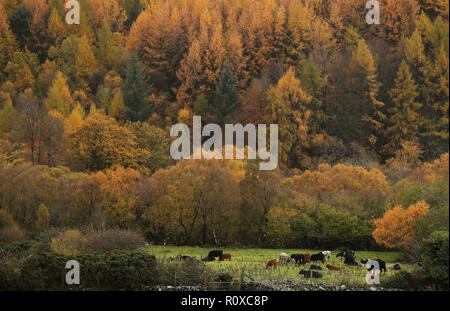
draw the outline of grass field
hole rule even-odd
[[[308,269],[309,265],[297,267],[292,264],[284,265],[280,265],[275,269],[266,269],[265,266],[268,260],[278,258],[279,254],[283,252],[288,254],[297,253],[315,253],[319,252],[318,250],[298,249],[245,249],[223,248],[223,252],[232,254],[232,261],[217,261],[209,262],[206,264],[216,271],[222,273],[228,273],[236,279],[240,279],[243,273],[256,281],[269,281],[293,279],[299,279],[304,277],[297,274],[301,269]],[[324,263],[317,264],[322,267],[323,278],[315,281],[333,284],[340,284],[352,285],[366,284],[365,280],[365,276],[367,272],[364,267],[349,267],[344,265],[342,258],[336,258],[337,251],[332,251],[332,258]],[[172,256],[181,255],[193,256],[199,259],[205,257],[212,248],[186,247],[162,246],[151,246],[145,249],[150,253],[154,255],[160,260],[165,260]],[[356,251],[355,256],[358,263],[362,258],[381,259],[385,261],[387,265],[399,262],[402,253],[396,252],[386,252]],[[327,262],[341,267],[341,271],[328,271],[326,267]],[[387,276],[397,273],[397,271],[388,271],[385,275],[381,275],[381,281]],[[411,270],[413,266],[402,263],[401,265],[403,270]]]

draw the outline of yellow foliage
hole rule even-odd
[[[84,241],[85,243],[85,238],[81,232],[77,230],[67,230],[59,235],[57,238],[53,238],[51,242],[51,247],[54,252],[65,255],[76,255],[80,254],[83,249]]]
[[[384,245],[391,248],[405,248],[415,239],[415,226],[416,222],[428,213],[430,207],[426,202],[421,201],[405,209],[400,206],[397,206],[393,209],[386,212],[383,218],[374,221],[376,228],[372,235],[377,243]]]

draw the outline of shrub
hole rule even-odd
[[[426,273],[437,285],[442,287],[448,289],[449,285],[449,231],[436,231],[431,235],[429,239],[425,240],[422,244],[420,251]]]
[[[27,237],[24,231],[21,229],[16,225],[12,225],[12,226],[5,228],[2,230],[0,230],[0,245],[2,244],[6,244],[19,241],[24,241]]]
[[[171,262],[163,259],[158,262],[157,270],[158,280],[158,285],[167,286],[198,286],[202,287],[206,286],[208,282],[214,281],[217,277],[217,273],[201,261],[195,260],[191,260],[179,262]]]
[[[142,290],[154,285],[157,278],[156,269],[156,260],[154,256],[141,252],[134,252],[116,251],[97,254],[90,254],[71,256],[46,252],[40,253],[31,257],[26,260],[21,268],[20,275],[20,280],[21,288],[27,290],[55,290],[68,289],[79,290],[86,289],[117,290]],[[79,262],[80,266],[80,285],[67,285],[65,282],[65,276],[68,270],[65,269],[65,263],[70,260],[75,260]]]
[[[416,271],[411,271],[413,272],[405,271],[400,271],[393,275],[386,278],[382,279],[381,284],[382,287],[409,290],[422,290],[427,288],[430,284],[430,280],[423,274],[421,270]]]
[[[87,250],[96,251],[98,250],[103,251],[118,249],[129,250],[144,246],[145,242],[145,238],[136,232],[129,230],[113,229],[107,231],[99,232],[95,232],[88,234],[86,238],[85,247]]]
[[[77,230],[68,230],[60,234],[57,238],[52,239],[51,243],[51,247],[54,252],[59,254],[68,255],[76,255],[81,253],[83,249],[85,242],[85,238],[81,232]]]

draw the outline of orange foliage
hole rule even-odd
[[[386,212],[383,218],[374,221],[376,228],[372,235],[376,242],[384,245],[390,248],[405,248],[415,239],[415,227],[416,221],[420,219],[428,213],[430,207],[426,202],[421,201],[405,209],[400,206],[397,206],[393,209]]]

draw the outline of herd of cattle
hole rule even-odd
[[[302,275],[306,278],[320,278],[324,277],[321,273],[314,270],[323,270],[317,263],[320,262],[325,263],[326,261],[331,259],[331,251],[323,251],[315,254],[303,253],[289,255],[285,253],[281,253],[278,259],[272,259],[267,262],[266,268],[275,268],[279,265],[295,264],[296,266],[309,264],[309,270],[300,270],[299,275]],[[344,265],[349,266],[356,266],[363,267],[368,263],[370,259],[361,259],[359,263],[355,261],[355,251],[346,251],[344,250],[336,254],[336,259],[340,257],[344,259]],[[227,260],[231,260],[233,256],[229,253],[225,253],[221,250],[214,250],[209,252],[208,256],[204,257],[201,261],[207,262],[214,261],[217,257],[220,261]],[[392,270],[402,270],[398,263],[386,266],[386,262],[381,259],[373,259],[378,263],[380,272],[386,273],[387,269]],[[197,260],[195,257],[179,255],[168,259],[171,261],[175,260],[179,261],[192,260]],[[326,268],[331,271],[337,271],[341,270],[341,266],[328,264],[327,263]],[[375,267],[372,265],[366,269],[370,272]]]

